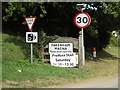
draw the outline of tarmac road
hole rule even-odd
[[[47,87],[50,88],[118,88],[118,75],[111,75],[113,76],[102,77],[104,78],[100,77],[102,78],[97,78],[85,80],[80,81],[75,83],[71,83],[58,86]]]

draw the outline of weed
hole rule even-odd
[[[7,85],[18,86],[20,85],[15,83],[10,83]]]

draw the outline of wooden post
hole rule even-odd
[[[79,31],[79,56],[78,63],[78,67],[79,69],[82,68],[83,60],[83,55],[81,54],[83,54],[82,50],[83,52],[82,47],[82,31]]]

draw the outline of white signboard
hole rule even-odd
[[[76,66],[77,62],[76,61],[77,57],[76,59],[76,54],[74,53],[50,53],[50,61],[52,66],[65,67],[72,67]]]
[[[26,32],[26,43],[37,43],[38,41],[38,32]]]
[[[49,53],[72,53],[73,51],[73,43],[49,43]]]

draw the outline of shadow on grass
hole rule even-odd
[[[97,51],[96,56],[97,56],[95,60],[94,58],[93,60],[92,51],[90,55],[90,51],[86,52],[86,61],[95,61],[108,60],[116,60],[120,59],[120,58],[116,56],[111,54],[104,50],[100,50],[102,51]]]
[[[102,51],[97,52],[97,60],[116,60],[120,59],[120,58],[119,58],[116,56],[111,54],[104,50],[100,50]]]

